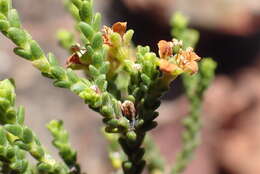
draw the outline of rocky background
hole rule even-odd
[[[201,31],[201,40],[198,45],[199,56],[212,56],[219,62],[218,74],[212,86],[207,92],[205,97],[203,113],[204,126],[202,136],[202,144],[188,169],[183,173],[188,174],[260,174],[260,60],[260,3],[256,0],[241,1],[237,0],[230,1],[224,0],[196,0],[192,1],[186,0],[166,0],[162,1],[154,0],[94,0],[97,10],[104,13],[104,24],[108,25],[119,20],[128,22],[129,27],[135,29],[136,34],[134,39],[136,44],[148,44],[156,51],[156,43],[161,39],[170,39],[170,28],[168,22],[171,15],[174,11],[180,10],[190,17],[192,26]],[[106,143],[100,132],[101,121],[100,116],[93,112],[76,96],[65,90],[55,88],[51,85],[51,81],[45,78],[27,62],[16,57],[12,52],[13,44],[4,37],[0,37],[0,79],[11,77],[16,80],[17,90],[17,103],[26,106],[26,116],[28,125],[36,132],[49,150],[55,154],[55,149],[51,147],[51,138],[45,127],[46,123],[53,119],[63,119],[66,127],[69,131],[72,143],[78,151],[79,160],[84,170],[90,173],[109,173],[110,169],[106,154]],[[20,13],[24,26],[41,45],[46,52],[50,51],[56,54],[63,65],[68,55],[58,46],[55,36],[57,29],[62,28],[73,29],[73,21],[63,8],[61,0],[13,0],[15,6]],[[181,146],[179,136],[182,129],[179,122],[188,111],[186,98],[182,96],[180,83],[172,84],[172,89],[165,99],[160,109],[159,126],[153,133],[159,148],[171,165],[174,161],[174,156]]]

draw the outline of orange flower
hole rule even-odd
[[[105,26],[104,25],[102,32],[103,30],[103,40],[104,44],[106,44],[110,46],[112,46],[112,44],[110,40],[109,35],[113,33],[114,32],[119,33],[122,38],[123,38],[124,35],[126,31],[127,27],[127,23],[125,22],[116,22],[118,23],[113,24],[112,28]]]
[[[172,42],[168,42],[164,40],[160,40],[162,41],[159,41],[158,45],[159,49],[159,54],[160,58],[163,58],[164,59],[173,55],[173,44]]]
[[[120,34],[122,38],[125,33],[127,28],[127,22],[118,22],[114,24],[113,24],[112,28],[113,32],[116,32]]]
[[[176,70],[177,70],[178,66],[177,68],[177,65],[174,64],[169,62],[168,60],[162,59],[160,61],[160,70],[163,72],[167,73],[171,73]]]
[[[192,74],[196,73],[198,71],[198,67],[197,60],[198,62],[201,58],[195,53],[191,47],[190,47],[185,50],[186,51],[180,50],[181,51],[177,54],[176,58],[176,62],[177,62],[179,67],[181,68],[186,72],[188,72]]]

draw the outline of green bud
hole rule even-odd
[[[52,75],[56,78],[55,79],[61,80],[66,79],[66,73],[64,69],[62,67],[58,66],[53,66],[51,67],[51,71]]]
[[[82,82],[78,82],[76,83],[71,86],[71,90],[75,93],[78,94],[86,89],[87,86],[83,83]]]
[[[11,168],[16,171],[18,171],[22,173],[24,173],[26,170],[28,166],[28,161],[24,160],[20,160],[22,161],[16,161],[16,162],[11,164]]]
[[[128,129],[130,125],[130,124],[127,118],[123,117],[122,116],[119,120],[119,121],[118,125],[126,129]]]
[[[29,128],[24,128],[23,133],[23,138],[22,138],[24,143],[28,144],[32,142],[33,140],[33,136],[34,138],[33,133]]]
[[[128,161],[127,161],[123,163],[123,166],[124,170],[128,170],[132,168],[132,163]]]
[[[0,3],[0,12],[4,14],[6,16],[8,16],[9,9],[11,8],[11,4],[10,0],[1,0]]]
[[[16,145],[20,148],[27,151],[30,149],[30,146],[26,144],[19,140],[17,140],[13,143]]]
[[[39,163],[37,167],[39,171],[46,172],[52,171],[52,166],[50,164],[46,163],[42,163],[44,162],[40,163]]]
[[[8,110],[6,112],[6,116],[5,114],[6,120],[6,122],[9,123],[15,123],[16,121],[16,112],[14,108],[12,107],[8,108]]]
[[[124,89],[128,89],[129,84],[131,79],[130,76],[130,74],[128,72],[122,71],[117,75],[115,82],[117,87],[117,89],[121,90]]]
[[[131,41],[133,37],[134,31],[133,30],[128,30],[125,34],[124,33],[123,40],[126,45],[130,45],[131,43]]]
[[[92,64],[96,66],[101,65],[103,62],[103,56],[101,52],[95,52],[93,56],[92,57]]]
[[[3,114],[4,115],[7,108],[9,108],[11,104],[10,101],[4,98],[0,97],[0,114]]]
[[[71,68],[67,69],[67,75],[69,79],[69,81],[70,81],[74,83],[77,83],[75,82],[79,81],[79,79],[75,72],[71,69],[69,69]]]
[[[111,42],[114,47],[120,47],[121,45],[122,39],[120,34],[115,32],[111,34],[110,37]]]
[[[105,63],[104,61],[99,69],[101,74],[106,74],[108,72],[110,64],[108,61],[105,61]]]
[[[82,21],[84,21],[88,23],[91,23],[92,19],[92,12],[93,14],[92,9],[92,5],[90,1],[82,1],[82,3],[79,13],[80,16]]]
[[[106,122],[109,126],[113,127],[117,127],[118,125],[118,121],[119,123],[118,119],[110,119],[110,120]]]
[[[102,75],[99,75],[96,80],[96,84],[101,91],[105,91],[107,88],[107,84],[106,77],[103,73]]]
[[[79,27],[81,31],[88,40],[91,40],[94,34],[94,32],[92,28],[89,24],[84,22],[80,22],[79,25]]]
[[[132,142],[136,141],[137,136],[135,132],[134,131],[131,131],[127,132],[126,136],[128,140],[128,141]]]
[[[12,27],[8,30],[8,37],[17,45],[21,47],[24,47],[25,43],[26,45],[27,39],[27,35],[25,31],[21,29]]]
[[[45,73],[49,73],[50,69],[50,65],[48,61],[44,56],[43,58],[42,58],[35,60],[32,62],[33,66],[40,70],[41,72]]]
[[[141,78],[145,84],[149,86],[151,83],[151,79],[145,74],[141,74]]]
[[[31,52],[31,53],[33,57],[34,58],[38,59],[44,56],[44,53],[36,41],[32,40],[30,44]]]
[[[24,48],[17,47],[15,48],[14,49],[14,53],[19,56],[26,59],[31,61],[33,58],[31,52],[23,49]]]
[[[5,130],[1,127],[0,128],[0,145],[4,145],[2,146],[6,145],[7,142]]]
[[[186,28],[188,24],[188,20],[184,15],[179,12],[178,12],[172,17],[171,22],[172,26],[178,28],[182,29]]]
[[[4,20],[1,19],[0,22],[0,30],[3,32],[7,32],[10,26],[8,21]]]
[[[100,73],[99,72],[97,68],[96,68],[92,65],[90,65],[89,68],[90,75],[93,77],[98,77]]]
[[[57,58],[51,53],[49,53],[48,56],[48,61],[51,66],[57,66],[58,64]]]
[[[92,43],[91,42],[92,47],[94,50],[101,49],[103,45],[103,42],[102,33],[99,32],[97,33],[93,36]]]
[[[6,147],[8,146],[0,146],[0,156],[6,156]]]
[[[71,84],[71,82],[67,81],[56,81],[52,84],[56,87],[65,88],[70,88]]]
[[[10,133],[20,138],[21,136],[22,138],[23,131],[22,127],[19,125],[14,124],[16,125],[14,125],[8,124],[3,127]]]
[[[11,9],[9,13],[8,19],[10,23],[10,25],[11,27],[20,28],[21,25],[20,22],[19,16],[16,10],[17,9]]]
[[[33,146],[30,151],[33,157],[39,160],[40,158],[41,160],[42,156],[43,158],[45,153],[42,147],[38,146]]]
[[[94,18],[92,26],[95,31],[98,32],[100,30],[102,17],[100,13],[96,13]]]
[[[82,0],[71,0],[72,3],[78,8],[80,8],[82,4]]]
[[[113,117],[114,111],[113,113],[113,108],[110,106],[105,106],[107,105],[103,106],[102,105],[101,112],[102,114],[107,117]]]
[[[15,149],[11,146],[7,146],[6,156],[8,159],[12,159],[15,155]]]

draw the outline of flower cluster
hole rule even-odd
[[[12,0],[0,0],[0,30],[4,35],[15,43],[16,47],[14,51],[17,55],[29,61],[45,76],[53,80],[54,86],[68,89],[80,97],[92,109],[102,115],[106,133],[117,135],[117,142],[126,158],[119,162],[118,154],[113,156],[117,158],[116,167],[120,166],[125,174],[141,174],[147,162],[152,171],[162,171],[163,167],[158,165],[154,155],[148,156],[145,160],[145,150],[142,145],[145,139],[146,133],[157,126],[155,119],[159,116],[157,109],[161,103],[161,97],[175,78],[182,74],[194,75],[199,71],[198,62],[200,58],[191,47],[187,48],[181,40],[174,39],[169,42],[162,40],[158,43],[158,55],[150,50],[149,46],[133,46],[132,41],[134,30],[127,30],[127,22],[117,22],[111,27],[105,26],[101,29],[101,14],[93,12],[93,0],[66,0],[66,6],[76,20],[76,28],[79,32],[81,41],[76,41],[73,34],[65,30],[61,30],[58,35],[61,46],[68,50],[70,55],[66,61],[66,69],[59,65],[55,56],[50,52],[47,56],[40,46],[22,26],[20,21],[18,12],[12,7]],[[0,120],[11,125],[4,125],[4,131],[12,135],[12,140],[7,143],[28,152],[38,161],[37,170],[47,174],[80,174],[80,168],[76,161],[76,152],[71,147],[68,141],[68,135],[60,121],[53,121],[47,126],[54,138],[53,144],[57,148],[64,163],[59,163],[52,159],[39,142],[37,138],[31,130],[24,126],[20,120],[21,114],[16,113],[13,107],[13,87],[6,88],[12,92],[0,92],[0,110],[4,106],[4,114],[0,115]],[[81,77],[74,72],[79,69],[84,72],[85,76]],[[1,101],[1,95],[7,93],[2,98],[8,99],[9,105]],[[16,162],[16,157],[13,161],[9,161],[11,171]],[[27,166],[23,164],[23,173],[27,172]],[[147,149],[156,149],[152,147]],[[182,30],[179,30],[180,35]]]
[[[198,67],[197,60],[198,62],[201,58],[195,53],[191,47],[189,47],[184,50],[183,49],[182,41],[179,41],[175,39],[172,40],[174,41],[170,42],[169,42],[162,40],[158,43],[159,51],[160,59],[161,57],[160,64],[160,70],[166,73],[169,73],[174,75],[178,75],[184,72],[191,73],[189,74],[194,74],[198,72]]]

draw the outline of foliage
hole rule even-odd
[[[181,159],[185,158],[194,148],[197,133],[199,129],[199,112],[203,93],[213,76],[215,65],[210,59],[204,59],[200,65],[200,71],[197,62],[200,58],[191,47],[185,47],[194,41],[186,40],[191,35],[188,31],[185,20],[179,18],[175,19],[178,30],[173,30],[175,35],[184,42],[174,39],[170,41],[161,40],[158,44],[159,50],[159,56],[150,51],[149,46],[133,46],[132,41],[134,30],[127,30],[127,23],[119,22],[110,27],[105,26],[101,30],[101,14],[93,12],[93,0],[69,0],[65,1],[66,8],[70,11],[76,22],[75,28],[80,34],[82,46],[78,44],[73,34],[65,30],[60,30],[58,37],[61,45],[71,54],[66,63],[66,69],[60,66],[55,56],[51,53],[46,55],[39,45],[21,25],[18,12],[12,7],[12,0],[0,0],[0,31],[16,45],[14,49],[15,54],[31,62],[44,76],[53,80],[54,86],[68,89],[84,100],[89,107],[102,115],[105,127],[104,131],[111,143],[109,146],[110,152],[109,156],[117,173],[132,174],[141,174],[147,163],[149,173],[159,174],[164,172],[164,164],[154,144],[148,136],[145,141],[146,133],[157,126],[155,119],[160,115],[156,110],[161,104],[160,98],[167,90],[170,83],[180,75],[192,76],[185,81],[188,96],[191,102],[191,113],[185,122],[187,128],[184,149]],[[62,121],[53,121],[47,126],[54,138],[53,144],[58,150],[63,162],[58,162],[49,155],[33,131],[23,124],[24,116],[24,108],[15,109],[15,101],[14,84],[12,80],[2,80],[0,84],[0,119],[1,123],[0,132],[0,159],[3,173],[81,174],[76,152],[70,145],[67,131],[63,128]],[[28,152],[37,161],[36,165],[30,164],[24,155]],[[85,72],[85,77],[81,77],[75,74],[76,69]],[[186,164],[185,160],[183,165],[182,170]],[[193,75],[199,72],[197,76]]]

